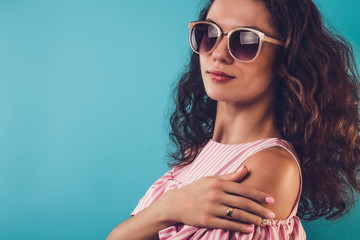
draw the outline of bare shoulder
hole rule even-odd
[[[249,174],[247,178],[243,183],[272,195],[275,199],[275,203],[271,205],[267,205],[266,207],[273,211],[276,215],[276,219],[286,219],[290,214],[296,201],[300,185],[300,172],[296,161],[288,151],[280,147],[273,147],[268,149],[258,152],[247,159],[244,164],[249,170]]]

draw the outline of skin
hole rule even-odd
[[[279,46],[266,42],[264,42],[259,54],[255,61],[244,63],[232,58],[228,50],[226,37],[224,37],[212,54],[200,55],[200,63],[205,89],[209,97],[217,101],[217,112],[214,131],[213,140],[226,144],[238,144],[266,138],[276,137],[281,138],[279,130],[275,127],[274,120],[275,77],[279,72]],[[288,217],[296,200],[300,184],[299,170],[296,162],[288,152],[278,147],[274,147],[251,156],[245,163],[250,173],[248,177],[242,184],[261,190],[274,196],[277,202],[268,208],[275,213],[278,219],[284,219]],[[270,16],[262,2],[250,0],[216,0],[212,6],[207,17],[221,27],[224,32],[228,32],[237,27],[254,26],[270,37],[277,38],[277,33],[269,22]],[[210,76],[210,71],[221,71],[235,78],[222,82],[213,81]]]
[[[261,225],[261,218],[269,218],[270,213],[275,214],[277,219],[282,219],[288,216],[295,202],[299,187],[299,171],[295,161],[286,151],[279,148],[271,148],[251,156],[245,163],[244,168],[234,173],[218,176],[203,177],[192,183],[181,188],[168,191],[147,208],[136,215],[118,225],[108,236],[107,240],[120,239],[156,239],[160,230],[180,222],[192,226],[208,228],[216,228],[247,233],[252,231],[251,224]],[[274,45],[265,43],[257,59],[250,63],[241,63],[232,58],[228,51],[225,37],[216,49],[210,54],[200,56],[201,70],[206,91],[209,96],[218,102],[213,140],[226,144],[238,144],[271,137],[280,137],[280,133],[274,125],[274,77],[277,73],[279,48]],[[208,18],[214,21],[226,32],[241,26],[256,26],[271,37],[277,37],[268,20],[269,15],[266,9],[260,2],[249,0],[216,0],[208,13]],[[229,81],[220,83],[212,81],[207,71],[211,70],[221,71],[236,77]],[[225,215],[230,206],[234,207],[233,221],[226,220]],[[265,198],[275,196],[276,201],[272,204],[266,204]]]
[[[234,144],[248,142],[271,136],[280,137],[280,133],[274,126],[274,90],[275,85],[273,80],[277,72],[279,46],[264,42],[258,57],[252,62],[246,63],[237,61],[230,55],[227,45],[227,37],[224,37],[218,46],[211,54],[205,55],[200,55],[200,59],[201,71],[206,92],[208,96],[218,102],[217,113],[213,139],[223,143]],[[207,18],[212,20],[223,29],[224,32],[228,32],[237,27],[250,26],[255,26],[263,32],[271,36],[276,36],[276,33],[270,25],[268,20],[269,14],[267,10],[261,2],[249,0],[219,0],[214,2],[208,14]],[[230,81],[220,82],[216,82],[211,80],[209,72],[215,70],[224,72],[227,74],[236,77]]]

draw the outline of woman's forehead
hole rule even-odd
[[[210,9],[208,13],[207,18],[212,20],[218,24],[225,32],[233,29],[237,27],[254,26],[259,29],[269,34],[275,34],[276,30],[271,26],[270,18],[270,14],[263,3],[264,2],[259,1],[249,0],[215,0]]]

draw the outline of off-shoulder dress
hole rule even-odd
[[[213,240],[224,239],[267,239],[271,240],[276,239],[306,239],[306,235],[300,220],[296,215],[301,192],[301,186],[302,182],[301,175],[301,171],[295,150],[289,142],[276,138],[269,138],[247,143],[234,145],[224,144],[211,140],[205,145],[194,161],[190,164],[183,166],[176,166],[169,171],[152,185],[138,204],[131,215],[135,215],[147,207],[168,190],[179,188],[191,183],[200,178],[205,176],[222,175],[236,171],[243,162],[250,156],[260,151],[273,147],[280,147],[288,151],[293,157],[299,167],[300,177],[300,187],[298,191],[298,197],[288,218],[280,220],[270,220],[269,224],[263,227],[255,226],[254,231],[249,234],[228,231],[221,229],[214,229],[200,228],[179,223],[162,230],[159,233],[159,239],[164,240],[177,239],[175,240],[196,239],[208,239]]]

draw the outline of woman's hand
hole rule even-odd
[[[184,187],[166,192],[147,208],[115,227],[109,235],[107,240],[129,239],[156,239],[159,231],[170,226],[180,222],[189,225],[197,227],[222,229],[237,232],[249,233],[253,231],[252,224],[261,225],[261,218],[269,219],[271,211],[260,205],[262,204],[270,204],[274,202],[271,196],[255,189],[238,183],[244,179],[248,172],[246,167],[237,172],[220,176],[204,177]],[[230,208],[234,208],[231,220],[226,219],[227,212]]]
[[[219,176],[204,177],[188,185],[178,189],[170,190],[158,199],[154,204],[159,205],[167,213],[165,218],[170,222],[181,222],[187,225],[208,228],[218,228],[233,231],[248,233],[253,231],[252,224],[264,226],[261,222],[262,219],[268,219],[276,217],[273,213],[260,204],[271,204],[275,201],[270,195],[239,183],[248,174],[246,166],[238,171],[230,174]],[[232,208],[234,209],[231,215],[231,220],[226,219],[227,211]]]

